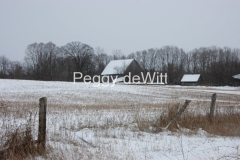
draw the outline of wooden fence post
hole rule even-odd
[[[178,113],[176,113],[172,121],[170,121],[170,123],[163,129],[168,129],[168,127],[169,127],[171,123],[175,122],[181,115],[185,110],[188,105],[190,104],[191,100],[186,100],[184,104],[180,110],[179,109]]]
[[[217,97],[216,93],[214,93],[211,98],[212,102],[211,100],[210,113],[210,121],[213,122],[214,118],[214,114],[216,101],[216,97]]]
[[[45,150],[46,140],[46,116],[47,102],[47,98],[45,97],[39,99],[39,123],[38,138],[38,147],[40,147]]]

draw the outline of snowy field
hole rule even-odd
[[[7,130],[16,128],[25,124],[31,115],[35,126],[34,135],[37,135],[38,122],[38,108],[39,98],[43,97],[47,97],[48,101],[47,116],[47,137],[48,159],[135,159],[139,160],[144,159],[187,159],[191,160],[206,159],[240,159],[240,137],[225,137],[210,134],[200,128],[196,129],[195,134],[189,134],[188,129],[182,128],[178,131],[174,132],[169,131],[155,132],[153,127],[142,130],[139,122],[152,121],[158,118],[166,110],[166,106],[170,106],[174,104],[182,105],[187,99],[192,101],[186,111],[198,114],[204,114],[209,110],[212,94],[217,92],[217,100],[216,107],[219,112],[224,112],[226,107],[232,107],[233,112],[240,113],[240,87],[205,87],[199,86],[195,87],[159,85],[123,85],[119,84],[112,87],[95,87],[91,84],[67,82],[52,82],[36,81],[14,80],[4,80],[0,79],[0,118],[1,136],[2,138]]]

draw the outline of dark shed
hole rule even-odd
[[[234,79],[234,86],[240,86],[240,74],[239,74],[232,76]]]
[[[204,81],[201,75],[199,74],[185,74],[182,78],[181,80],[181,84],[185,86],[194,86],[201,85],[203,82]]]

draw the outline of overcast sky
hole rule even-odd
[[[185,51],[189,51],[195,48],[206,46],[204,47],[215,45],[221,47],[227,46],[234,48],[240,48],[240,0],[140,0],[59,0],[0,0],[0,55],[4,55],[12,60],[23,60],[27,45],[31,44],[35,42],[40,43],[52,42],[59,46],[62,46],[73,41],[79,41],[83,43],[88,44],[94,48],[101,47],[110,55],[114,49],[120,49],[125,54],[151,48],[159,48],[165,45],[174,45],[184,49]]]

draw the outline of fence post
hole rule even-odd
[[[163,129],[168,129],[169,126],[178,119],[185,110],[189,104],[190,104],[191,100],[186,100],[184,104],[180,110],[179,109],[178,113],[176,113],[172,121],[170,121],[170,123]]]
[[[39,123],[38,138],[38,147],[40,147],[44,150],[45,150],[46,138],[46,114],[47,102],[47,98],[45,97],[39,99]]]
[[[210,121],[213,122],[214,118],[214,114],[216,101],[216,97],[217,97],[216,93],[214,93],[211,98],[211,102],[210,111]]]

